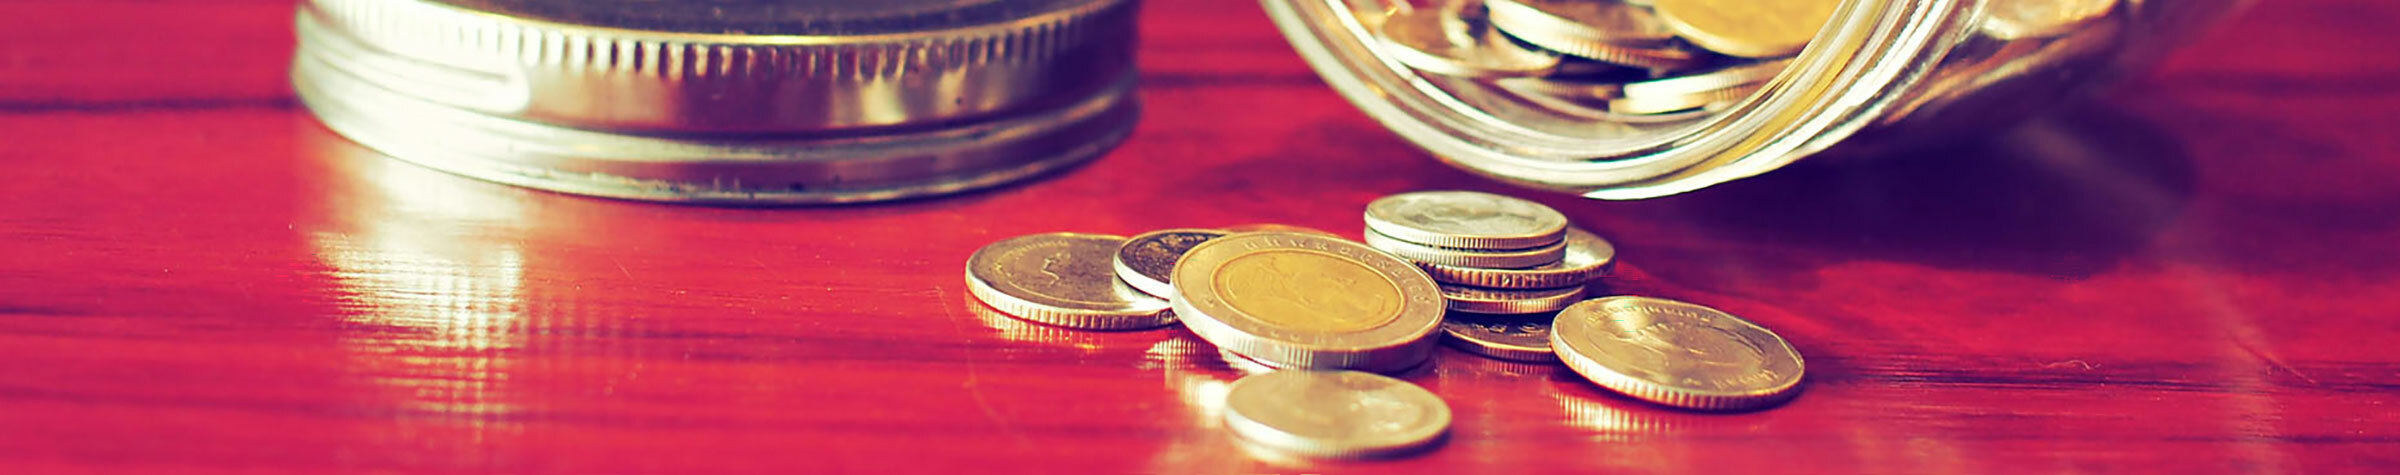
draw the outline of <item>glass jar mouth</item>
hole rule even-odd
[[[1764,172],[1832,145],[1870,123],[1899,100],[1900,92],[1926,75],[1976,19],[1956,0],[1933,0],[1906,2],[1843,1],[1828,23],[1782,72],[1748,97],[1677,122],[1629,123],[1581,116],[1521,101],[1501,83],[1419,74],[1375,46],[1374,26],[1388,8],[1384,0],[1261,0],[1264,7],[1299,52],[1335,89],[1379,122],[1449,163],[1491,177],[1534,187],[1579,193],[1597,199],[1641,199],[1675,194]]]

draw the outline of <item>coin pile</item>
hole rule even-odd
[[[1570,113],[1636,121],[1681,119],[1747,96],[1780,71],[1830,17],[1837,0],[1765,0],[1738,2],[1719,0],[1450,0],[1436,7],[1412,8],[1399,1],[1375,28],[1384,54],[1426,74],[1488,79],[1531,104]]]
[[[1370,373],[1400,374],[1428,363],[1439,340],[1491,358],[1562,364],[1602,387],[1663,405],[1706,410],[1746,409],[1774,404],[1791,395],[1801,378],[1802,360],[1787,342],[1763,328],[1714,309],[1670,300],[1622,295],[1582,301],[1588,284],[1612,270],[1616,252],[1606,240],[1570,225],[1564,214],[1535,202],[1487,193],[1440,191],[1393,195],[1368,205],[1364,244],[1312,229],[1273,225],[1153,231],[1128,238],[1098,234],[1054,233],[1017,237],[990,244],[969,256],[966,277],[971,295],[998,314],[1054,326],[1090,330],[1123,330],[1158,327],[1178,322],[1251,374],[1228,390],[1226,426],[1249,443],[1299,455],[1350,457],[1387,455],[1432,445],[1444,436],[1451,414],[1441,399],[1410,383]]]

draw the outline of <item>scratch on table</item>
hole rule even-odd
[[[633,278],[626,266],[622,264],[621,260],[611,256],[610,260],[621,273],[630,280]]]
[[[2276,358],[2259,350],[2242,339],[2236,338],[2232,340],[2238,347],[2251,356],[2264,362],[2274,368],[2292,374],[2313,387],[2322,386],[2319,381],[2293,368]]]
[[[2041,367],[2045,369],[2072,366],[2077,366],[2086,371],[2095,369],[2097,365],[2078,359],[2074,359],[2046,364]]]
[[[961,383],[962,388],[967,390],[971,399],[986,417],[1014,439],[1021,448],[1032,448],[1032,441],[1027,437],[996,409],[984,395],[980,386],[980,373],[977,362],[981,357],[981,352],[970,350],[965,360],[967,375]],[[961,319],[953,307],[953,302],[945,290],[939,287],[933,288],[943,312],[959,342],[968,341],[968,336],[961,324]]]

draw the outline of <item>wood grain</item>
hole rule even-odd
[[[2400,55],[2400,6],[2361,0],[2261,2],[2254,10],[2107,99],[1987,141],[1869,164],[1813,163],[1686,196],[1621,204],[1511,190],[1444,167],[1367,119],[1321,84],[1250,4],[1151,2],[1144,15],[1145,119],[1132,140],[1099,162],[1038,183],[953,198],[869,206],[726,210],[575,198],[463,180],[379,158],[324,131],[288,98],[289,1],[33,0],[0,3],[0,173],[0,473],[160,471],[481,471],[518,472],[914,471],[1297,472],[1700,471],[1704,472],[2375,471],[2400,462],[2400,169]],[[977,315],[967,303],[958,269],[976,246],[1009,236],[1057,230],[1128,234],[1159,228],[1278,222],[1357,234],[1359,209],[1377,195],[1430,188],[1494,189],[1539,198],[1618,242],[1626,265],[1607,290],[1703,301],[1778,330],[1809,357],[1810,383],[1795,403],[1765,412],[1715,416],[1665,410],[1608,394],[1558,368],[1504,363],[1446,350],[1433,370],[1410,377],[1450,401],[1459,419],[1447,447],[1400,461],[1305,464],[1252,455],[1220,431],[1211,402],[1237,374],[1185,330],[1076,334]]]

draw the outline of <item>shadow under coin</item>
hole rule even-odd
[[[2100,103],[2075,104],[1989,138],[1939,146],[1890,157],[1818,157],[1780,171],[1665,200],[1655,219],[1682,220],[1712,234],[1810,249],[1841,258],[1896,260],[1949,268],[1979,269],[2071,278],[2088,276],[2112,266],[2174,222],[2191,202],[2197,179],[2192,159],[2179,142],[2150,124]]]

